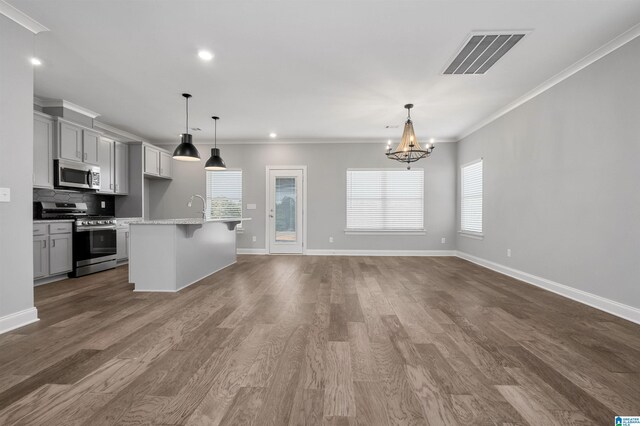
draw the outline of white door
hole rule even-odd
[[[269,253],[292,254],[303,254],[303,219],[303,182],[304,176],[303,169],[295,169],[269,169],[268,214],[267,220],[269,233]]]

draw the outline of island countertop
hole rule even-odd
[[[236,223],[244,221],[248,221],[252,218],[237,218],[215,219],[187,218],[179,218],[175,219],[168,219],[148,220],[144,220],[132,222],[131,221],[130,225],[201,225],[205,223],[215,222],[230,223]]]

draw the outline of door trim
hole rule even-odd
[[[302,188],[303,192],[302,196],[303,200],[302,207],[302,219],[303,223],[302,236],[302,255],[306,255],[307,249],[307,169],[307,165],[285,165],[279,166],[267,165],[265,168],[265,211],[264,221],[265,225],[265,251],[267,255],[271,255],[270,248],[269,220],[270,192],[270,170],[302,170]]]

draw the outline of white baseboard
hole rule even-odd
[[[306,249],[306,255],[327,256],[456,256],[456,250],[339,250],[317,249]]]
[[[39,320],[37,313],[37,309],[33,307],[11,314],[5,316],[0,318],[0,334],[28,325]]]
[[[240,255],[246,254],[259,255],[263,255],[267,254],[266,249],[262,248],[237,248],[236,252]]]
[[[462,252],[458,251],[456,256],[484,267],[524,282],[590,306],[635,323],[640,324],[640,309],[611,300],[597,295],[580,290],[540,277]]]

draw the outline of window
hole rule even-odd
[[[212,171],[206,171],[206,194],[208,207],[209,217],[213,219],[242,218],[242,170],[228,170]]]
[[[424,171],[420,169],[407,170],[403,169],[347,169],[347,231],[424,231]]]
[[[483,161],[479,160],[461,167],[461,173],[461,231],[464,232],[481,234],[483,230],[482,221],[483,199]]]

